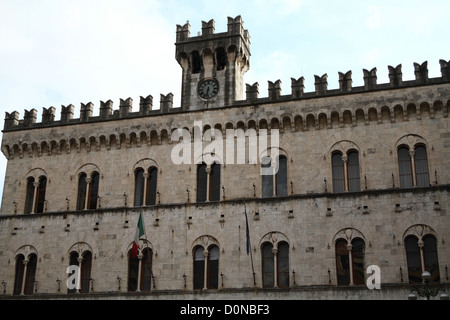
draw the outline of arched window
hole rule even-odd
[[[89,293],[90,289],[91,277],[92,255],[93,254],[89,251],[85,251],[82,255],[82,259],[80,272],[81,276],[81,284],[80,293]]]
[[[17,295],[22,293],[22,286],[24,274],[24,255],[20,254],[16,256],[15,273],[15,278],[13,294]]]
[[[262,197],[264,198],[273,197],[273,176],[270,174],[268,174],[272,171],[271,166],[271,159],[268,157],[266,157],[261,160],[262,182]]]
[[[76,209],[79,210],[84,210],[85,208],[86,199],[87,185],[86,179],[87,177],[85,173],[83,173],[79,176],[78,187],[77,204]]]
[[[35,180],[32,176],[27,179],[26,195],[25,206],[25,213],[40,213],[44,212],[45,198],[47,179],[45,176],[40,176],[38,182],[35,182]]]
[[[347,240],[343,239],[338,239],[335,244],[336,265],[337,283],[339,285],[361,285],[365,284],[364,277],[365,244],[363,240],[359,238],[355,238],[351,241],[351,245],[348,244]]]
[[[266,288],[278,287],[285,288],[289,288],[289,246],[287,242],[282,241],[277,244],[276,250],[274,250],[273,244],[269,242],[264,242],[261,247],[262,255],[262,269],[263,287]]]
[[[198,73],[201,71],[202,65],[202,60],[200,55],[198,51],[193,51],[191,54],[191,63],[192,73]]]
[[[362,239],[357,238],[352,241],[352,254],[353,276],[353,283],[356,285],[364,285],[365,283],[364,261],[365,251],[365,245]]]
[[[156,167],[152,167],[148,169],[148,172],[146,172],[141,168],[136,169],[135,174],[135,189],[134,206],[151,205],[156,205],[157,187],[157,177],[158,171]]]
[[[79,175],[78,188],[77,201],[77,205],[76,210],[89,210],[97,208],[98,195],[99,185],[99,179],[100,177],[98,172],[93,172],[89,178],[87,177],[86,173],[82,173]]]
[[[157,189],[157,179],[158,171],[156,167],[151,167],[149,170],[148,186],[147,191],[147,205],[155,205],[156,203]]]
[[[429,186],[429,178],[428,165],[427,154],[425,146],[420,145],[415,148],[414,158],[417,186],[420,187],[425,187]]]
[[[216,49],[217,71],[218,70],[222,70],[226,67],[227,61],[227,54],[224,48],[222,47],[220,47]]]
[[[273,249],[273,245],[269,242],[265,242],[262,246],[262,265],[263,287],[266,288],[270,288],[274,287],[274,262],[272,250]]]
[[[408,147],[402,146],[398,148],[398,163],[399,169],[400,183],[400,187],[403,188],[409,188],[413,186],[412,171],[411,160]]]
[[[358,153],[355,151],[350,151],[348,154],[348,163],[347,161],[348,169],[348,188],[350,192],[353,192],[360,191],[360,177],[359,158]]]
[[[100,177],[98,172],[94,172],[91,176],[91,181],[89,184],[90,189],[88,195],[89,196],[88,205],[87,209],[96,209],[97,207],[99,183],[99,179]]]
[[[139,206],[143,205],[145,180],[144,177],[144,171],[142,168],[138,168],[135,172],[135,189],[134,206]]]
[[[80,288],[74,288],[72,289],[68,288],[68,293],[74,293],[78,291],[80,293],[89,293],[90,289],[91,279],[92,255],[91,251],[85,250],[81,255],[81,260],[79,257],[79,253],[75,251],[70,252],[70,256],[69,261],[70,265],[75,265],[79,267],[79,274],[78,278],[75,283],[79,282],[78,287]]]
[[[218,278],[219,274],[218,270],[219,262],[219,248],[215,245],[211,245],[205,253],[204,246],[196,246],[193,253],[194,255],[194,289],[218,289]]]
[[[34,183],[35,181],[33,177],[31,177],[27,179],[26,195],[25,208],[25,214],[32,213],[33,211],[33,204],[35,197],[35,192]]]
[[[346,191],[355,192],[360,191],[360,178],[359,157],[358,152],[354,150],[350,150],[347,154],[347,156],[342,156],[342,154],[336,151],[332,156],[332,165],[333,187],[333,192],[337,193]]]
[[[213,245],[209,247],[208,254],[207,277],[208,279],[207,284],[207,288],[210,289],[218,289],[219,267],[219,249],[217,246]]]
[[[337,193],[346,191],[345,190],[344,169],[344,163],[342,159],[342,155],[339,153],[334,153],[332,156],[332,166],[333,188],[333,192]]]
[[[289,286],[289,247],[288,243],[284,242],[280,242],[278,246],[277,260],[278,282],[278,286],[281,288],[288,288]]]
[[[35,277],[37,265],[37,256],[34,252],[28,255],[28,259],[26,261],[23,254],[18,254],[16,257],[15,276],[14,289],[13,294],[16,295],[24,294],[27,295],[32,295],[34,292]]]
[[[278,170],[275,176],[276,194],[278,196],[287,196],[287,160],[286,156],[281,155],[283,156],[279,156],[278,161]]]
[[[438,260],[437,245],[437,241],[435,237],[431,235],[426,235],[423,237],[424,247],[423,245],[424,256],[425,270],[431,273],[430,283],[440,283],[439,265]]]
[[[407,260],[409,284],[415,284],[422,283],[422,279],[421,274],[425,271],[430,272],[431,276],[430,283],[440,283],[440,278],[437,248],[436,239],[432,234],[427,234],[419,240],[416,236],[410,235],[405,238],[405,245]]]
[[[206,165],[207,164],[203,163],[197,166],[197,202],[205,202],[207,197],[207,178]]]
[[[221,169],[221,165],[215,162],[209,167],[204,163],[197,165],[197,202],[214,201],[220,201],[220,195]]]
[[[218,163],[214,163],[211,165],[210,180],[210,201],[220,201],[220,190],[221,170],[221,165]]]
[[[204,285],[204,277],[205,265],[204,248],[201,246],[197,246],[194,250],[194,289],[203,289]]]
[[[151,290],[152,272],[152,250],[147,247],[142,250],[142,254],[140,254],[134,258],[131,255],[131,250],[129,251],[128,256],[128,284],[127,288],[129,292],[140,291],[148,292]],[[141,271],[139,275],[139,270]]]
[[[422,271],[420,253],[417,237],[410,235],[405,238],[405,245],[407,261],[409,283],[413,284],[414,283],[421,283],[422,281],[421,275]]]
[[[274,176],[273,174],[272,161],[270,157],[264,157],[261,162],[262,182],[262,197],[265,198],[276,196],[287,196],[287,157],[281,154],[277,159],[278,165],[278,169]]]

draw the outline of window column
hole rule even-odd
[[[33,196],[33,202],[32,207],[31,214],[34,214],[36,210],[34,209],[36,209],[37,195],[37,191],[39,186],[39,182],[33,182],[34,191]]]
[[[409,153],[411,161],[412,180],[412,185],[415,186],[417,185],[416,179],[415,156],[415,151],[413,150],[409,150]]]
[[[349,285],[354,285],[353,276],[353,266],[352,249],[352,244],[348,242],[346,247],[349,254],[349,259],[348,257],[349,263],[349,271],[350,281]]]
[[[278,266],[277,259],[278,249],[274,247],[272,249],[273,258],[274,263],[273,261],[274,275],[274,283],[273,287],[276,288],[278,288]]]
[[[344,156],[346,155],[342,156],[343,165],[344,171],[344,191],[349,191],[348,174],[348,156]]]
[[[206,248],[203,252],[204,260],[204,283],[203,290],[205,290],[207,289],[208,277],[208,257],[209,253],[207,249]]]
[[[78,269],[77,282],[76,286],[77,285],[75,293],[80,293],[81,285],[81,271],[83,258],[81,253],[77,259],[78,263]]]
[[[143,174],[144,180],[144,186],[143,197],[143,201],[142,205],[145,206],[147,205],[147,201],[148,187],[148,179],[150,175],[148,172],[144,172]]]
[[[86,180],[86,194],[85,199],[84,210],[87,210],[90,199],[90,190],[92,179],[87,177],[85,180]]]
[[[24,259],[23,262],[24,268],[22,278],[22,283],[20,295],[24,295],[25,286],[26,282],[27,266],[29,261],[26,259]]]
[[[136,292],[141,292],[141,276],[142,264],[142,260],[144,256],[142,252],[142,250],[140,250],[140,251],[137,257],[138,257],[139,260],[138,265],[138,270],[137,287]]]
[[[424,251],[424,241],[420,237],[417,244],[419,248],[420,257],[421,265],[421,273],[425,272],[426,271],[425,268]]]
[[[205,202],[206,202],[210,201],[211,189],[210,191],[211,185],[211,180],[210,182],[211,174],[211,168],[208,164],[205,170],[206,170],[206,198]],[[205,252],[207,252],[206,250]]]

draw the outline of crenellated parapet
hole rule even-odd
[[[389,83],[377,84],[377,68],[372,68],[371,70],[363,69],[364,81],[364,86],[353,87],[352,82],[352,71],[342,72],[338,72],[339,80],[339,89],[328,89],[328,77],[327,72],[321,76],[314,75],[314,92],[304,92],[305,78],[301,77],[297,79],[291,77],[291,93],[286,95],[281,95],[281,81],[277,80],[276,82],[268,81],[268,98],[260,98],[258,95],[258,81],[252,85],[246,84],[246,101],[253,103],[262,103],[276,100],[285,101],[293,99],[312,98],[317,98],[343,94],[361,93],[379,90],[384,90],[397,89],[450,82],[450,61],[440,60],[439,62],[441,66],[441,77],[429,78],[428,73],[427,60],[421,64],[414,63],[415,80],[403,81],[402,70],[402,65],[400,64],[395,67],[388,65],[389,77]]]
[[[358,94],[374,91],[400,89],[428,85],[450,83],[450,61],[440,60],[441,70],[441,77],[428,78],[427,60],[421,64],[414,63],[415,80],[403,81],[402,76],[402,65],[400,64],[395,67],[389,66],[389,83],[377,84],[377,67],[370,70],[363,69],[364,79],[364,86],[352,87],[352,70],[345,73],[339,72],[339,89],[328,89],[328,77],[326,73],[321,76],[315,75],[315,92],[304,92],[305,78],[301,77],[297,79],[291,77],[291,93],[282,95],[281,80],[268,81],[268,97],[259,97],[259,82],[245,85],[245,99],[235,101],[231,104],[220,106],[225,108],[240,107],[250,104],[260,104],[271,103],[275,101],[286,101],[327,97],[339,95]],[[150,94],[146,97],[140,96],[139,110],[133,111],[133,98],[120,99],[118,111],[113,109],[113,100],[100,101],[99,116],[94,116],[94,106],[93,102],[81,103],[80,118],[74,118],[75,105],[61,106],[61,115],[60,120],[55,120],[56,112],[55,107],[43,108],[41,122],[37,121],[39,112],[35,109],[25,110],[23,119],[19,119],[19,112],[15,111],[5,114],[4,131],[27,129],[31,128],[83,123],[116,120],[148,116],[152,116],[191,111],[178,107],[174,107],[174,94],[160,95],[160,104],[159,109],[153,110],[153,98]]]
[[[100,100],[99,115],[94,117],[94,105],[92,102],[84,103],[80,103],[80,118],[74,118],[75,105],[70,104],[67,106],[61,105],[60,120],[55,120],[56,114],[56,108],[52,107],[46,108],[44,106],[41,117],[41,122],[37,122],[38,114],[37,109],[25,110],[23,119],[19,119],[19,112],[15,111],[9,113],[5,112],[4,131],[32,128],[74,124],[123,119],[168,113],[179,110],[179,108],[173,108],[173,93],[165,95],[161,94],[160,110],[152,110],[153,106],[153,98],[150,94],[146,97],[140,97],[139,111],[133,112],[133,98],[120,99],[118,111],[113,109],[113,101],[109,99],[105,102]]]
[[[216,70],[222,70],[231,62],[235,60],[243,60],[244,64],[248,64],[250,53],[250,37],[248,31],[243,28],[243,22],[240,15],[235,18],[228,17],[228,27],[226,32],[218,33],[215,32],[215,22],[212,18],[209,22],[202,21],[202,31],[197,36],[191,37],[189,21],[182,26],[177,24],[176,39],[176,59],[185,72],[196,73],[202,72],[211,59]]]

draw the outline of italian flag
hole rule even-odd
[[[141,236],[145,234],[144,223],[143,224],[142,211],[139,216],[138,222],[134,239],[131,251],[131,256],[132,258],[136,258],[137,256],[139,245],[139,240]]]

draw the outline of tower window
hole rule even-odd
[[[191,63],[192,73],[198,73],[201,71],[202,65],[201,57],[198,51],[193,51],[191,54]]]
[[[217,63],[216,61],[218,71],[221,70],[225,69],[227,62],[227,55],[225,49],[222,47],[220,47],[216,49],[216,55]]]

